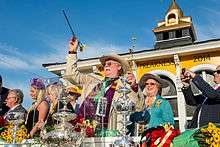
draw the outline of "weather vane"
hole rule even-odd
[[[75,37],[76,39],[76,36],[73,30],[68,18],[64,10],[62,10],[64,16],[71,31],[74,38]],[[80,52],[82,52],[84,50],[85,46],[86,45],[82,44],[79,40],[78,45],[79,43]]]

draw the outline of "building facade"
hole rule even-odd
[[[152,29],[156,37],[154,48],[150,50],[144,50],[136,52],[131,53],[127,53],[119,54],[123,57],[128,60],[132,60],[133,65],[132,69],[138,81],[142,75],[148,72],[155,74],[168,81],[170,86],[167,88],[162,90],[162,95],[167,99],[168,99],[173,108],[175,119],[177,129],[178,128],[184,132],[186,123],[192,119],[194,108],[185,104],[184,96],[183,95],[181,89],[182,86],[180,78],[181,69],[186,68],[191,70],[199,74],[207,81],[212,85],[215,86],[213,82],[213,76],[212,72],[220,62],[220,39],[208,40],[200,42],[196,42],[196,35],[193,27],[192,18],[184,16],[183,12],[177,4],[175,0],[173,0],[165,16],[164,21],[159,22],[156,28]],[[79,60],[77,65],[80,71],[86,74],[100,72],[102,69],[101,64],[99,61],[99,57]],[[48,63],[43,65],[47,70],[56,74],[60,76],[65,75],[66,62],[62,63]],[[201,92],[195,87],[192,88],[195,95]]]

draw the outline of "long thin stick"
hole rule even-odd
[[[62,10],[63,13],[69,27],[71,31],[73,36],[76,37],[71,25],[66,14],[64,10]]]
[[[76,37],[76,36],[73,30],[68,18],[64,10],[62,10],[63,13],[69,27],[72,33],[73,37],[77,38]],[[82,52],[84,47],[84,46],[79,40],[78,42],[80,50],[80,52]]]

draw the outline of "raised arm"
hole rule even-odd
[[[78,84],[89,82],[91,79],[91,77],[83,75],[83,74],[78,71],[77,66],[77,56],[78,40],[74,37],[70,40],[69,44],[69,48],[67,58],[66,69],[65,78],[72,83],[75,84],[77,83]]]
[[[184,87],[183,86],[182,91],[184,95],[186,104],[190,105],[191,106],[197,106],[197,105],[202,103],[204,101],[205,97],[206,96],[201,95],[197,95],[195,96],[192,91],[191,86],[187,86],[189,87]]]
[[[194,80],[192,80],[201,92],[207,97],[211,99],[220,99],[220,90],[216,90],[212,87],[205,81],[204,82],[203,78],[198,75],[197,75],[192,79]]]

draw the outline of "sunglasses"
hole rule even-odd
[[[212,72],[215,73],[220,74],[220,70],[217,70],[215,71]]]
[[[120,64],[117,62],[106,62],[104,66],[111,66],[116,64]]]
[[[148,85],[153,86],[157,84],[155,83],[146,83],[146,85]]]

